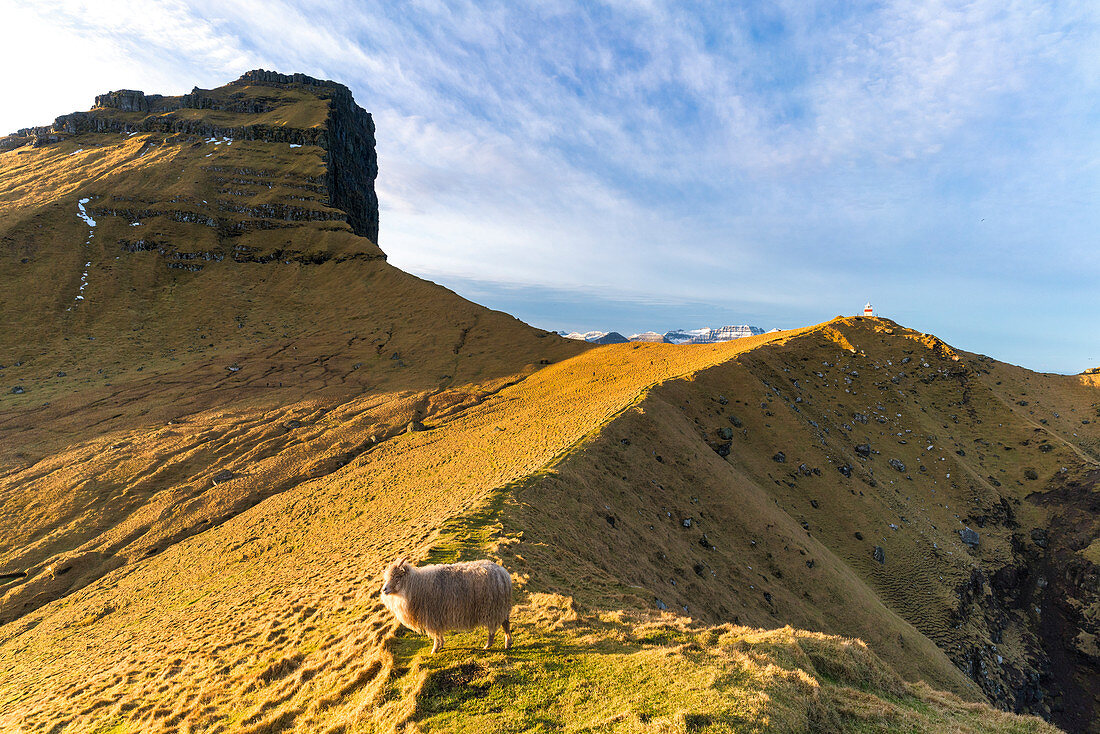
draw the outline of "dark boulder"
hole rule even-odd
[[[979,548],[980,541],[978,533],[968,527],[967,527],[958,531],[962,542],[975,549]]]

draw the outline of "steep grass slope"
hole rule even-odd
[[[339,84],[252,71],[233,84],[176,98],[143,97],[135,92],[104,94],[97,108],[1,141],[0,168],[0,387],[0,571],[26,578],[0,593],[0,621],[7,621],[238,513],[266,497],[338,468],[378,441],[480,398],[546,362],[555,361],[585,348],[481,307],[387,265],[383,252],[359,231],[377,221],[377,208],[358,220],[349,213],[373,202],[373,124]]]
[[[964,696],[974,696],[974,686],[1004,709],[1041,713],[1075,730],[1096,729],[1098,570],[1087,559],[1100,530],[1096,490],[1100,394],[1075,377],[1039,375],[953,350],[937,340],[883,320],[848,319],[739,356],[650,393],[552,472],[513,491],[504,523],[519,541],[501,550],[505,559],[522,568],[538,568],[545,590],[589,601],[624,592],[640,606],[671,608],[699,620],[771,627],[782,624],[862,638],[908,679],[919,677]]]
[[[390,267],[378,245],[373,124],[340,84],[252,71],[226,87],[169,98],[124,90],[97,97],[97,107],[0,140],[0,542],[0,730],[57,732],[483,730],[646,731],[1045,731],[1047,724],[990,708],[1039,713],[1079,730],[1095,720],[1097,608],[1095,382],[1032,373],[961,352],[885,320],[853,319],[714,345],[627,344],[593,348],[524,325]],[[398,630],[377,599],[383,565],[402,552],[427,561],[494,555],[515,572],[517,648],[482,654],[478,635],[454,635],[441,655],[428,657],[423,637]]]
[[[661,614],[648,594],[631,588],[639,558],[622,556],[617,579],[591,573],[592,542],[578,553],[560,538],[543,551],[542,540],[562,524],[517,528],[531,508],[524,497],[609,440],[623,444],[611,430],[657,393],[684,383],[655,384],[729,362],[735,355],[790,336],[786,334],[706,347],[635,345],[598,350],[552,365],[435,424],[381,442],[337,471],[280,493],[216,527],[186,539],[5,625],[0,662],[11,674],[2,681],[6,725],[35,729],[65,723],[75,730],[114,727],[118,730],[355,730],[479,726],[491,721],[516,729],[558,727],[573,730],[753,729],[797,731],[808,725],[855,730],[864,725],[984,731],[1021,731],[1040,726],[903,683],[858,642],[789,630],[770,634],[739,627],[708,627],[706,617]],[[496,544],[521,583],[517,652],[484,656],[467,648],[472,636],[452,638],[453,650],[427,661],[422,637],[397,637],[377,598],[378,576],[385,562],[400,552],[443,558],[483,551]],[[970,699],[980,699],[942,655],[879,604],[869,612],[908,634],[926,678],[949,681]],[[553,690],[569,693],[568,707],[547,706]],[[584,515],[575,512],[574,533],[585,534]],[[866,589],[850,572],[849,589]]]

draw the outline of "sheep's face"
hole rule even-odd
[[[400,593],[404,582],[411,569],[410,565],[405,558],[401,558],[388,566],[384,573],[382,591],[383,594],[391,595]]]

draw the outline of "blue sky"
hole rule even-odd
[[[547,329],[637,331],[747,323],[767,328],[798,326],[857,311],[869,299],[882,314],[966,348],[1035,369],[1074,372],[1100,364],[1100,9],[1096,2],[930,1],[722,3],[632,2],[289,2],[282,0],[195,2],[0,2],[0,60],[8,70],[0,130],[9,131],[90,106],[95,94],[122,87],[171,94],[221,84],[254,67],[300,72],[344,82],[376,119],[380,161],[381,245],[395,265]]]

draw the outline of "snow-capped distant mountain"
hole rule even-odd
[[[650,331],[632,335],[628,337],[629,341],[634,342],[649,342],[664,343],[665,341],[664,335],[653,331]]]
[[[764,330],[758,327],[749,325],[728,325],[716,329],[707,327],[689,330],[674,330],[662,334],[652,331],[634,334],[628,338],[617,332],[592,331],[583,333],[577,332],[570,333],[558,332],[565,337],[600,344],[635,342],[652,342],[678,344],[704,344],[729,341],[734,339],[763,334]]]
[[[678,330],[670,331],[664,334],[664,339],[667,343],[680,344],[704,344],[729,341],[735,339],[762,334],[764,330],[754,326],[746,325],[728,325],[717,329],[709,328],[704,328],[689,330]]]
[[[665,339],[671,343],[684,343],[701,344],[723,342],[746,337],[763,334],[764,330],[755,326],[745,325],[728,325],[715,329],[707,328],[684,331],[669,332],[665,334]]]
[[[583,333],[576,332],[564,334],[565,338],[583,340],[595,344],[606,344],[627,343],[629,340],[621,334],[617,332],[590,331]]]
[[[685,330],[673,330],[665,333],[664,336],[666,343],[680,344],[689,343],[698,343],[693,340],[709,334],[713,329],[708,328]]]

